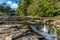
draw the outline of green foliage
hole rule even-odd
[[[20,15],[21,17],[21,15],[26,16],[30,16],[28,15],[35,16],[47,17],[51,17],[55,16],[60,15],[60,1],[58,0],[21,0],[21,3],[19,3],[19,6],[17,10],[16,11],[16,15]]]
[[[6,13],[0,12],[0,15],[6,15]]]
[[[60,28],[57,28],[57,33],[60,37]]]
[[[1,3],[3,4],[0,4],[0,11],[3,12],[7,12],[12,9],[8,6],[5,6],[5,3]]]
[[[1,3],[3,4],[0,4],[0,15],[4,15],[10,12],[15,12],[15,10],[12,10],[8,5],[7,7],[5,3]]]
[[[31,0],[22,0],[20,4],[19,5],[18,9],[17,10],[17,14],[15,15],[25,15],[26,17],[27,13],[27,9],[29,5],[31,2]]]

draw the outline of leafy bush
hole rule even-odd
[[[21,17],[21,15],[26,16],[30,16],[28,15],[35,16],[48,17],[49,17],[53,16],[51,17],[55,16],[60,15],[60,1],[58,0],[21,0],[21,3],[19,3],[19,6],[16,11],[16,15],[20,15]]]

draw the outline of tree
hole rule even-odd
[[[19,15],[25,15],[26,17],[27,13],[27,9],[29,5],[30,5],[32,0],[22,0],[21,3],[20,3],[18,8],[16,12],[18,16]]]
[[[30,16],[28,15],[34,16],[38,16],[47,17],[60,15],[60,1],[58,0],[22,0],[20,4],[19,2],[19,6],[17,10],[16,11],[17,15],[21,15],[22,14],[26,16]]]
[[[5,3],[1,3],[3,4],[0,4],[0,11],[5,12],[7,12],[12,9],[8,6],[7,7]]]
[[[15,10],[12,10],[8,5],[7,7],[5,3],[1,3],[3,4],[0,4],[0,14],[5,14],[3,13],[7,14],[9,12],[14,12],[15,14]]]

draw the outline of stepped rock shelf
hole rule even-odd
[[[16,16],[0,16],[0,40],[46,40],[41,36],[39,36],[31,31],[30,29],[26,28],[24,28],[23,24],[25,24],[26,20],[32,19],[29,17],[22,17],[18,16],[20,17]],[[43,19],[39,18],[36,19],[42,20],[39,22],[44,21],[45,24],[45,21],[49,21],[50,20],[45,20],[46,18],[41,18]],[[53,18],[55,19],[51,19],[55,21],[57,19]],[[49,18],[47,18],[47,19],[48,19]],[[24,20],[25,20],[25,21],[24,22]]]
[[[42,37],[35,35],[34,34],[30,32],[25,32],[29,30],[30,29],[26,29],[16,28],[16,26],[8,25],[4,25],[0,27],[0,40],[29,40],[30,37],[30,40],[39,40],[36,38],[40,38],[38,37],[42,38]],[[21,37],[22,36],[24,37]]]
[[[41,37],[39,38],[43,39],[42,38],[41,36],[38,36],[31,32],[30,29],[25,28],[24,29],[22,24],[24,24],[24,22],[21,22],[23,18],[19,17],[12,17],[8,16],[10,17],[6,17],[2,16],[4,17],[0,17],[0,40],[30,40],[28,39],[33,40],[39,40],[37,38]],[[29,31],[29,32],[28,33],[28,31]]]
[[[3,25],[0,29],[0,40],[13,40],[11,39],[16,38],[21,35],[23,35],[21,34],[27,30],[29,29],[19,29],[15,27],[17,26],[10,26],[9,24],[8,28],[5,24],[3,28]]]

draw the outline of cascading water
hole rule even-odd
[[[55,39],[53,40],[58,40],[57,37],[57,31],[55,27],[53,25],[52,28],[54,30],[53,34],[51,33],[49,33],[49,35],[53,38]],[[44,25],[42,29],[43,32],[48,34],[48,31],[49,31],[46,25]],[[47,36],[47,38],[48,38],[48,37]]]
[[[57,31],[55,27],[53,25],[52,27],[54,30],[53,36],[55,37],[55,40],[59,40],[57,38]]]
[[[42,35],[46,40],[57,40],[57,37],[47,33],[40,31],[37,30],[34,26],[30,26],[31,30],[38,34],[38,35]]]
[[[48,30],[45,24],[42,29],[43,32],[48,33]]]
[[[52,28],[54,30],[53,34],[51,33],[49,33],[49,34],[56,39],[53,40],[57,40],[57,31],[55,27],[53,25]],[[48,29],[45,24],[42,29],[43,32],[48,33],[49,30]]]
[[[36,29],[34,25],[31,25],[29,26],[31,30],[35,32],[36,34],[41,35],[47,40],[58,40],[57,37],[57,33],[55,32],[57,32],[54,26],[53,25],[51,30],[50,28],[48,29],[46,25],[40,27],[44,27],[40,30],[41,31],[37,30],[37,27]],[[53,28],[54,32],[53,34],[50,32]],[[33,23],[29,21],[28,23],[32,24]],[[50,25],[50,27],[51,27],[51,26]]]

